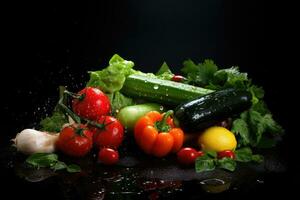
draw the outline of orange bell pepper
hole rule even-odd
[[[176,128],[173,123],[173,119],[169,116],[173,114],[173,111],[169,111],[163,114],[156,111],[151,111],[139,119],[135,125],[134,132],[135,141],[142,150],[146,153],[157,157],[161,157],[165,156],[170,153],[179,151],[182,146],[184,138],[184,133],[180,128]]]

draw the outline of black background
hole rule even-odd
[[[33,124],[50,112],[57,100],[57,86],[64,85],[75,91],[83,87],[88,78],[87,71],[99,69],[105,67],[109,59],[116,52],[124,58],[135,62],[135,68],[143,71],[154,72],[165,61],[178,73],[183,60],[190,58],[197,62],[201,61],[206,58],[211,58],[221,67],[240,66],[241,70],[249,73],[255,83],[264,87],[266,91],[266,100],[276,119],[283,125],[287,132],[281,145],[282,155],[287,161],[291,160],[290,150],[292,138],[289,134],[293,134],[291,114],[293,97],[288,95],[294,82],[289,77],[289,70],[285,63],[287,57],[283,56],[286,50],[280,46],[285,42],[285,37],[281,34],[285,23],[272,6],[262,1],[225,1],[219,0],[195,1],[176,1],[172,0],[156,1],[145,1],[133,0],[125,1],[108,0],[91,3],[87,1],[57,3],[49,1],[19,3],[7,6],[7,13],[5,23],[5,44],[8,62],[3,66],[1,82],[3,88],[2,93],[4,124],[4,130],[1,134],[1,145],[7,144],[9,139],[22,129]],[[279,185],[266,185],[266,191],[281,187],[283,179],[278,181]]]

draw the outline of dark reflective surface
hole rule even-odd
[[[176,158],[172,156],[162,159],[147,156],[139,151],[131,142],[130,137],[127,137],[125,142],[120,150],[121,158],[117,166],[105,166],[96,161],[95,151],[83,159],[72,159],[59,154],[59,158],[67,163],[78,163],[82,168],[82,172],[73,174],[62,172],[54,172],[51,170],[43,168],[39,169],[33,169],[24,164],[25,156],[17,152],[14,147],[9,147],[1,149],[1,165],[5,171],[4,177],[9,179],[5,186],[6,192],[10,191],[10,197],[17,197],[21,196],[32,199],[38,199],[42,196],[46,199],[106,199],[183,199],[181,198],[191,199],[225,197],[239,197],[245,195],[253,195],[256,191],[267,192],[270,186],[275,186],[284,180],[282,176],[286,174],[286,163],[284,159],[280,158],[276,148],[264,152],[266,160],[263,164],[240,164],[234,173],[218,169],[213,171],[201,173],[196,173],[193,167],[182,167],[176,162]],[[13,192],[16,188],[20,192]],[[272,191],[273,194],[279,191]]]

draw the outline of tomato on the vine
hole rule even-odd
[[[92,120],[96,120],[99,116],[104,115],[108,115],[110,111],[111,107],[109,99],[100,89],[91,87],[86,87],[75,95],[71,95],[75,98],[72,101],[72,108],[75,113],[79,116],[88,119]]]
[[[94,143],[98,148],[107,147],[113,148],[115,149],[119,147],[122,142],[124,138],[124,129],[121,123],[115,118],[111,116],[101,116],[96,120],[97,124],[101,127],[95,127],[91,128],[92,133],[93,131],[93,137]]]
[[[115,150],[110,148],[104,148],[100,149],[100,150],[98,154],[98,160],[104,164],[107,165],[112,165],[117,163],[119,159],[119,155],[118,151]]]
[[[73,124],[62,129],[60,133],[59,137],[56,143],[56,147],[64,153],[64,154],[75,157],[81,157],[85,155],[91,150],[92,146],[92,132],[87,129],[86,126],[82,125]]]

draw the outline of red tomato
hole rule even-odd
[[[205,154],[201,151],[197,152],[194,148],[186,147],[187,148],[182,148],[177,154],[177,158],[180,163],[186,165],[194,164],[197,157],[202,156]]]
[[[96,120],[99,116],[104,115],[108,115],[110,111],[111,108],[109,98],[100,90],[96,88],[91,87],[87,87],[77,93],[78,97],[79,98],[74,98],[72,102],[72,107],[74,112],[81,117],[86,118],[92,120]]]
[[[177,82],[184,82],[182,81],[186,80],[186,78],[180,75],[174,75],[171,79],[172,81]]]
[[[77,157],[81,157],[85,155],[91,150],[92,146],[92,133],[83,125],[72,125],[66,127],[61,130],[59,137],[56,144],[57,148],[67,155]]]
[[[205,153],[202,151],[198,151],[198,157],[203,156]]]
[[[229,150],[223,150],[225,151],[218,152],[218,158],[221,159],[225,157],[232,158],[230,159],[235,159],[235,153],[233,151]]]
[[[119,159],[119,156],[118,151],[115,150],[110,148],[102,148],[99,152],[98,156],[98,160],[102,162],[103,164],[108,165],[112,165],[117,163]]]
[[[90,128],[93,133],[94,144],[98,147],[108,147],[113,148],[115,149],[119,147],[122,142],[124,138],[124,129],[122,125],[116,118],[109,116],[100,116],[96,121],[102,128],[101,127],[97,128]]]

